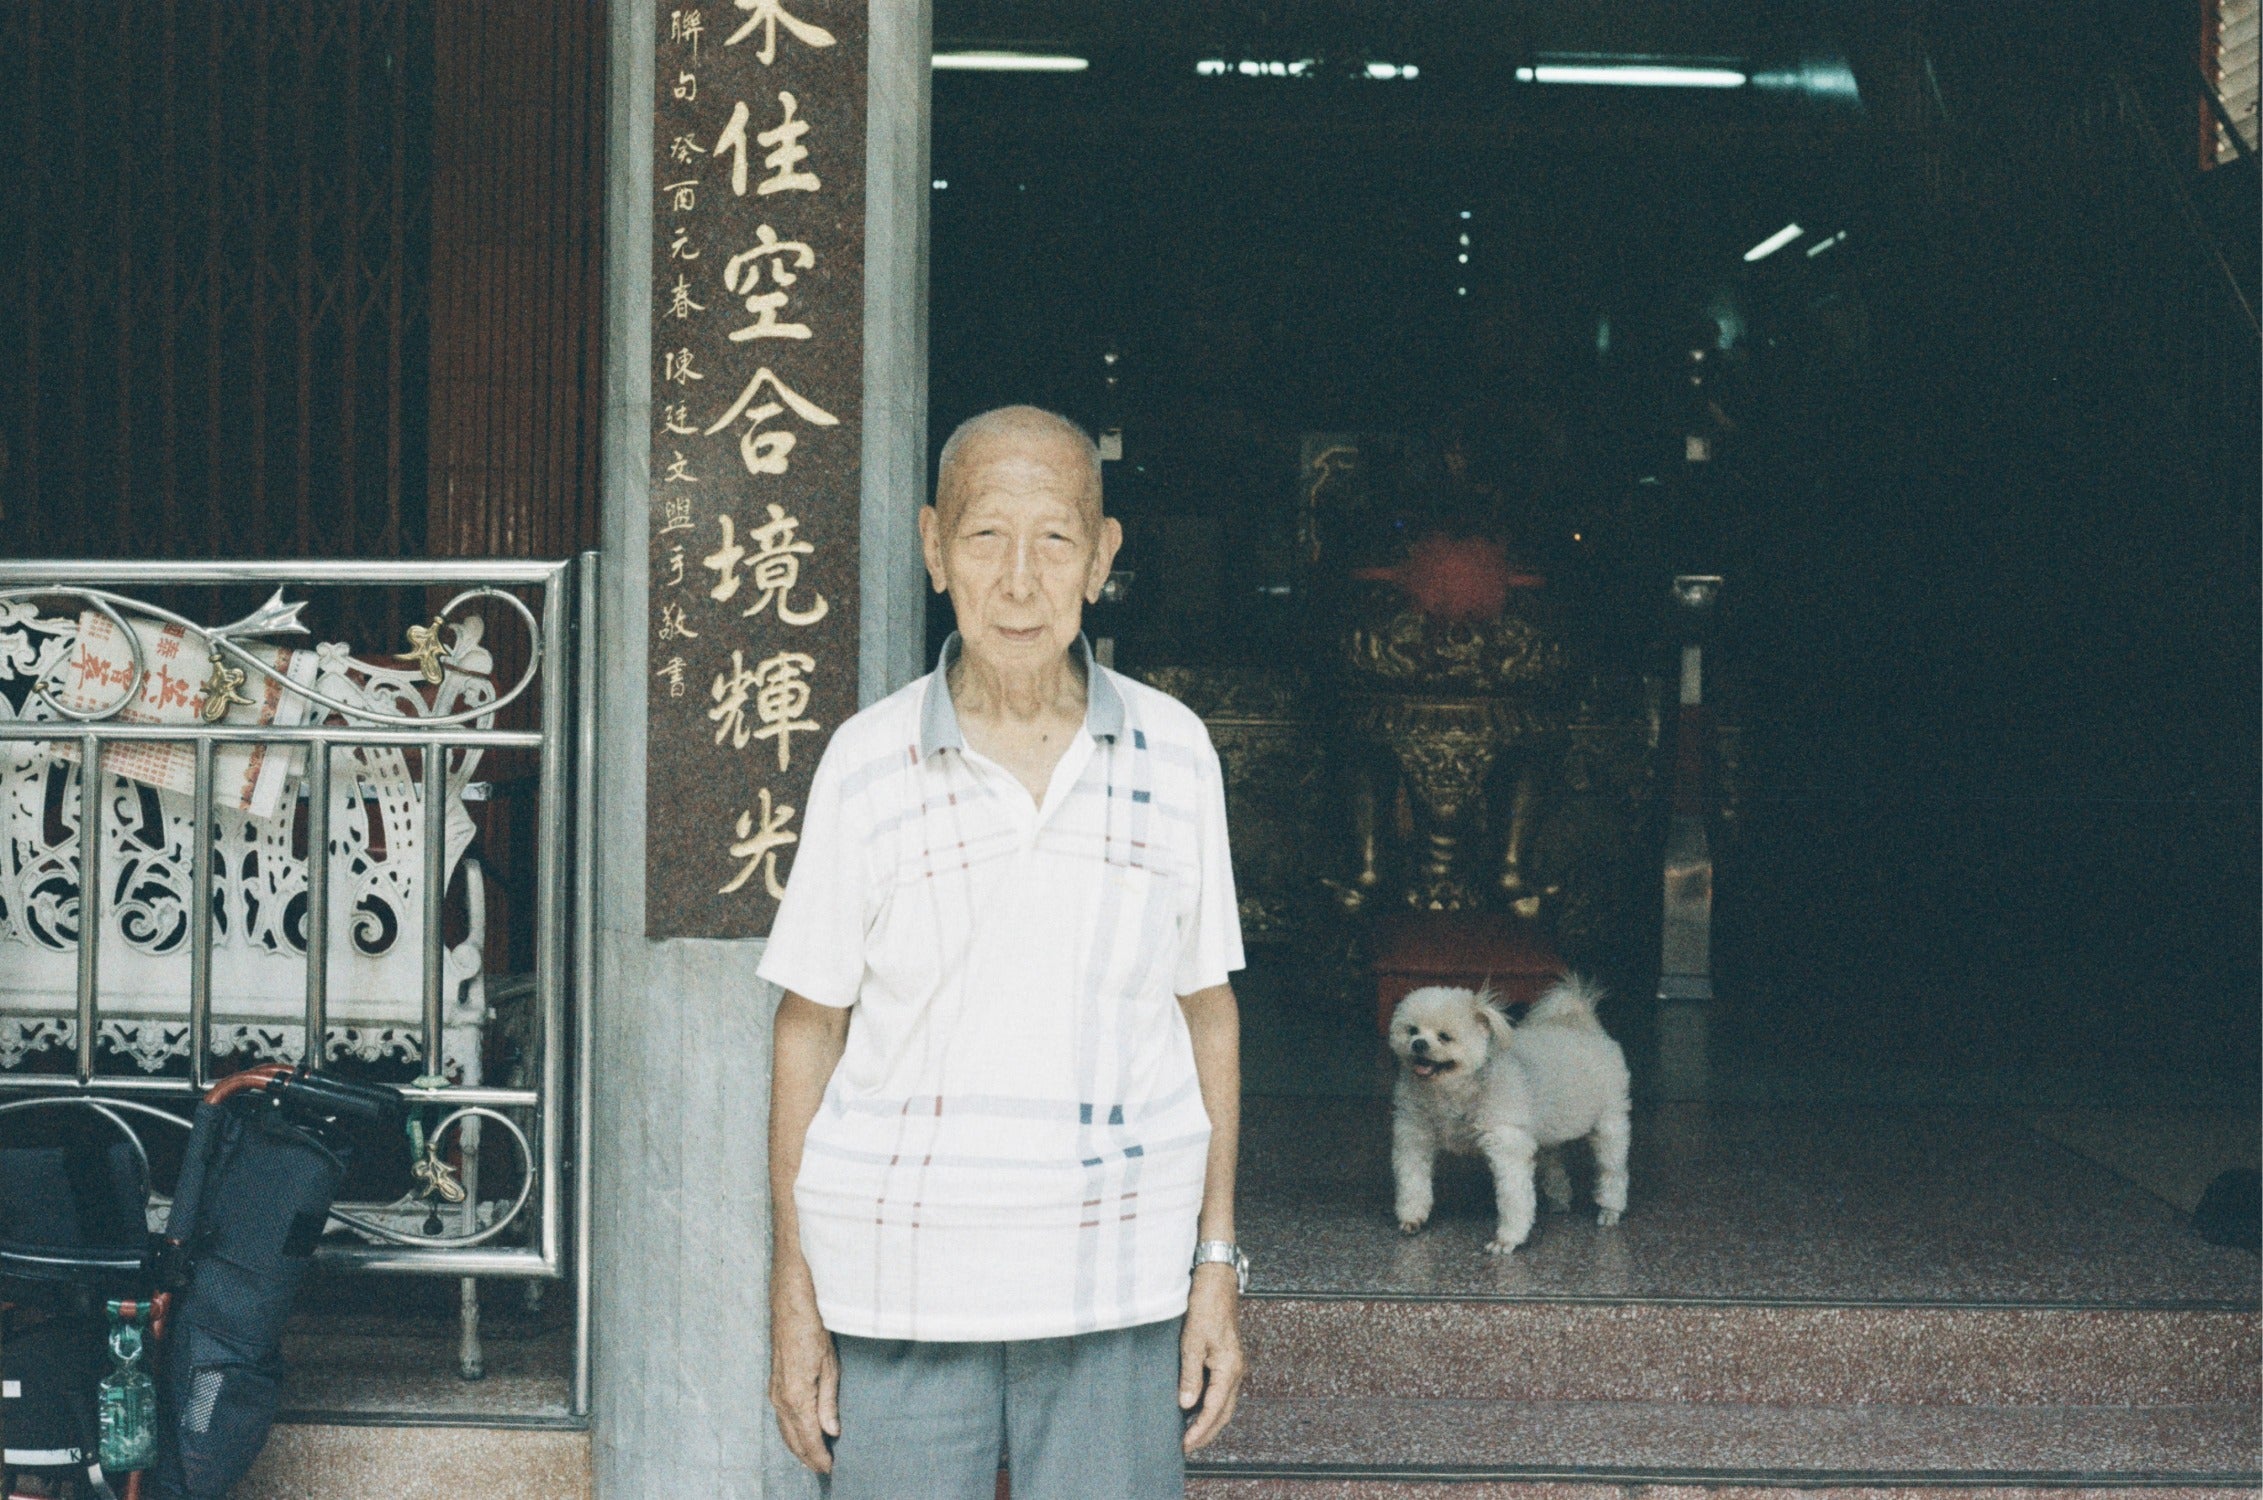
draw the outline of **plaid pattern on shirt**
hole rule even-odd
[[[854,717],[835,733],[816,774],[789,885],[758,973],[818,1004],[856,1007],[844,1054],[809,1130],[794,1199],[824,1321],[832,1331],[879,1339],[998,1340],[1056,1337],[1158,1321],[1184,1311],[1210,1131],[1178,996],[1221,983],[1243,964],[1218,760],[1200,719],[1167,695],[1097,665],[1080,638],[1088,685],[1086,730],[1066,748],[1041,807],[1008,771],[966,748],[945,682],[955,636],[936,671]]]

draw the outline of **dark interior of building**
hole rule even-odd
[[[1015,45],[1089,57],[1077,74],[936,74],[931,442],[988,405],[1031,399],[1123,436],[1109,497],[1127,527],[1125,602],[1099,612],[1128,669],[1307,668],[1324,702],[1344,603],[1299,556],[1300,459],[1315,434],[1360,433],[1388,470],[1336,568],[1387,563],[1425,526],[1497,537],[1614,671],[1658,675],[1671,667],[1666,578],[1679,571],[1724,575],[1712,677],[1743,738],[1739,841],[1721,854],[1717,916],[1724,1032],[1775,1068],[1872,1088],[2252,1094],[2257,1076],[2256,569],[2254,404],[2240,306],[2255,296],[2252,164],[2199,174],[2189,210],[2167,186],[2200,148],[2181,7],[2004,7],[1932,9],[1919,33],[1870,6],[1760,5],[1410,7],[1374,4],[1094,7],[971,0],[938,7],[937,48]],[[1747,61],[1756,83],[1740,90],[1540,86],[1516,69],[1562,54]],[[1634,919],[1588,961],[1639,988],[1656,929]],[[1757,262],[1744,253],[1790,222],[1802,236]]]

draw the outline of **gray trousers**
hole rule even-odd
[[[837,1336],[841,1433],[834,1445],[828,1500],[992,1500],[998,1467],[1009,1466],[1013,1500],[1178,1500],[1183,1494],[1182,1416],[1177,1401],[1180,1319],[1065,1338],[1003,1342],[915,1342]]]

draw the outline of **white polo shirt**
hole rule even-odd
[[[959,646],[953,635],[936,670],[841,725],[817,768],[793,868],[758,974],[819,1004],[854,1008],[844,1053],[809,1129],[794,1197],[824,1325],[853,1336],[944,1341],[1046,1338],[1134,1326],[1184,1312],[1210,1131],[1178,996],[1223,983],[1243,962],[1218,759],[1199,717],[1165,694],[1097,665],[1079,638],[1088,684],[1086,730],[1066,747],[1040,807],[1008,770],[966,747],[944,675]]]

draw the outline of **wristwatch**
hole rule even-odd
[[[1206,1240],[1198,1243],[1194,1252],[1191,1270],[1212,1263],[1230,1264],[1236,1270],[1238,1291],[1246,1293],[1249,1283],[1250,1261],[1235,1242],[1222,1240]]]

